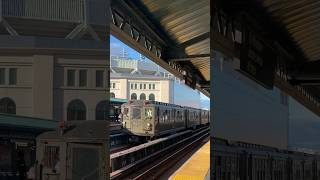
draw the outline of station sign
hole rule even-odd
[[[243,41],[240,45],[236,43],[235,47],[237,48],[238,52],[238,57],[240,60],[240,71],[263,86],[268,89],[273,89],[274,81],[274,70],[277,56],[273,50],[259,34],[249,29],[245,29],[247,30],[243,34]]]
[[[185,84],[193,89],[197,88],[196,87],[196,80],[192,74],[191,75],[190,71],[186,71],[186,75],[185,73],[184,78]]]
[[[251,19],[250,20],[246,19],[249,16],[243,16],[245,20],[241,22],[242,30],[241,28],[242,34],[242,39],[241,43],[235,42],[235,57],[240,59],[240,66],[238,70],[264,87],[268,89],[273,89],[274,83],[275,71],[275,67],[277,56],[276,52],[274,50],[271,46],[271,41],[265,38],[257,29],[252,27],[258,27],[254,26],[246,22],[256,22]]]

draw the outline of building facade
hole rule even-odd
[[[102,115],[106,108],[106,92],[107,64],[103,58],[93,58],[92,56],[76,55],[29,55],[13,56],[0,56],[0,113],[6,113],[57,120],[91,120],[104,118]]]
[[[140,57],[140,60],[136,60],[125,57],[115,56],[111,57],[110,78],[110,96],[114,98],[126,99],[149,100],[153,100],[168,103],[197,108],[201,108],[200,96],[200,92],[199,92],[188,87],[179,79],[175,77],[162,68],[151,61],[147,61],[144,57]]]
[[[153,77],[141,77],[133,75],[129,76],[130,75],[111,75],[110,88],[110,96],[114,98],[126,99],[139,100],[151,100],[169,103],[173,103],[174,101],[173,91],[174,87],[173,81],[169,79]]]

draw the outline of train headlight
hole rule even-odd
[[[147,130],[152,130],[152,124],[148,123],[147,124]]]

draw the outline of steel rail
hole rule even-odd
[[[130,176],[130,172],[138,167],[141,167],[143,162],[149,161],[154,158],[159,156],[166,152],[172,148],[176,147],[181,144],[183,148],[178,148],[179,150],[175,152],[175,150],[171,150],[170,153],[174,152],[175,155],[179,154],[187,154],[186,148],[187,148],[194,144],[205,137],[209,136],[209,129],[208,127],[206,128],[201,128],[192,133],[194,134],[193,135],[181,140],[178,142],[158,151],[150,155],[139,160],[132,164],[130,164],[122,168],[111,173],[110,178],[110,179],[114,180],[119,179],[126,179],[123,177]],[[197,139],[192,141],[193,142],[188,142],[186,141],[190,140],[197,137]],[[149,167],[149,170],[144,172],[151,172]],[[180,152],[186,151],[186,153],[182,153]],[[140,174],[142,176],[146,176],[141,174]],[[185,145],[182,143],[186,143]],[[164,162],[166,161],[162,161],[160,162]],[[180,153],[176,153],[177,152],[178,152]],[[175,156],[170,156],[173,157]]]
[[[152,177],[152,179],[157,179],[160,174],[161,174],[160,172],[159,170],[160,168],[165,166],[165,167],[161,172],[163,172],[166,170],[171,168],[173,164],[173,162],[176,162],[180,160],[179,157],[183,157],[194,149],[195,149],[195,147],[191,148],[189,147],[196,145],[194,144],[204,139],[209,136],[209,132],[208,132],[192,142],[186,145],[186,146],[179,150],[175,152],[171,155],[168,157],[167,157],[158,163],[150,167],[150,168],[134,178],[133,179],[133,180],[137,180],[146,179]],[[156,174],[153,172],[158,171]],[[168,167],[168,163],[170,163],[170,164]]]

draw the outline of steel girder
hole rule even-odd
[[[110,33],[122,41],[164,68],[177,77],[186,81],[186,84],[193,88],[196,88],[209,97],[210,88],[207,82],[198,69],[195,68],[190,61],[195,59],[208,58],[209,61],[210,54],[189,55],[185,52],[186,47],[196,43],[209,37],[209,33],[205,33],[182,44],[178,44],[168,36],[159,23],[148,16],[140,7],[144,5],[136,5],[137,1],[127,1],[125,0],[121,1],[111,1],[111,8],[112,22],[110,26]]]

